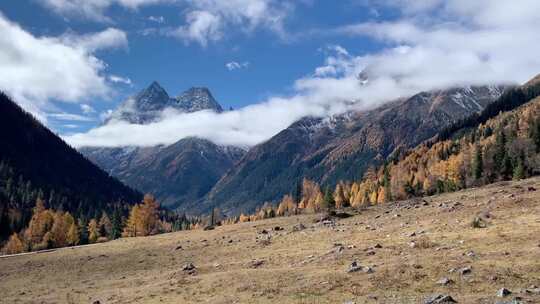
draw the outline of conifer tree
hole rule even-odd
[[[101,235],[107,237],[108,239],[112,239],[112,223],[108,216],[106,212],[103,212],[98,225],[99,225],[99,230]]]
[[[69,245],[73,246],[78,245],[80,241],[79,232],[78,226],[74,223],[72,223],[69,228],[67,235],[67,241]]]
[[[18,234],[14,233],[13,233],[4,247],[2,251],[5,254],[15,254],[22,253],[24,250],[24,245],[20,238],[19,238]]]
[[[476,181],[477,180],[481,178],[483,174],[483,154],[481,148],[478,146],[476,146],[474,151],[474,155],[472,165],[472,169],[473,177]]]
[[[99,238],[100,237],[98,225],[97,221],[95,219],[91,219],[88,225],[88,239],[89,243],[96,243]]]
[[[113,215],[111,221],[112,226],[111,227],[111,239],[116,239],[120,237],[122,232],[122,221],[121,217],[120,212],[117,208],[113,213]]]

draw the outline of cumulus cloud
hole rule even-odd
[[[85,133],[81,133],[66,137],[67,141],[76,146],[113,146],[170,144],[186,136],[196,136],[209,139],[217,143],[244,146],[251,146],[266,140],[298,119],[308,115],[321,117],[342,113],[351,109],[367,109],[396,98],[409,96],[421,91],[465,85],[475,85],[509,83],[521,83],[540,72],[540,41],[538,37],[540,2],[532,0],[500,1],[432,0],[425,2],[403,0],[399,1],[381,1],[386,5],[391,6],[401,12],[401,17],[391,22],[353,24],[334,30],[334,34],[369,37],[383,46],[377,51],[356,56],[342,47],[334,46],[327,48],[328,55],[323,65],[294,83],[294,95],[282,97],[274,97],[255,105],[221,114],[206,112],[186,114],[167,111],[161,121],[148,125],[133,125],[117,121]]]
[[[200,11],[198,10],[187,13],[186,20],[187,25],[177,28],[168,32],[168,35],[182,39],[186,42],[194,41],[197,42],[204,47],[206,47],[209,41],[217,41],[221,39],[223,35],[222,28],[221,18],[219,15],[215,15],[207,11]]]
[[[224,38],[226,29],[233,27],[238,28],[247,33],[251,32],[257,28],[261,28],[269,30],[283,38],[287,35],[284,29],[284,23],[291,10],[291,5],[286,3],[274,0],[230,0],[226,1],[220,0],[183,0],[182,2],[188,5],[188,9],[185,15],[185,24],[175,29],[167,31],[166,34],[181,39],[187,43],[196,42],[205,47],[211,42],[219,41]]]
[[[228,70],[231,71],[235,71],[233,70],[248,68],[249,66],[249,62],[244,62],[240,63],[235,61],[231,61],[233,62],[230,62],[225,65]]]
[[[107,65],[92,54],[94,50],[120,45],[111,41],[110,36],[119,37],[118,30],[110,30],[77,38],[73,34],[69,34],[70,38],[66,36],[56,37],[37,37],[26,31],[0,14],[0,78],[0,89],[11,95],[19,104],[45,122],[47,117],[45,110],[54,110],[51,100],[66,102],[80,102],[95,97],[109,98],[111,91],[103,74]],[[80,45],[74,46],[73,41],[80,41],[85,42]],[[121,39],[121,46],[127,42]]]
[[[223,39],[227,30],[234,28],[244,32],[249,33],[258,28],[271,31],[283,38],[287,37],[284,28],[284,21],[293,9],[292,2],[276,0],[37,0],[43,5],[63,16],[73,16],[82,17],[100,22],[114,22],[111,18],[107,16],[107,10],[114,5],[130,9],[136,9],[143,6],[153,5],[162,3],[173,4],[181,8],[184,23],[180,26],[161,29],[145,29],[142,34],[158,33],[180,39],[186,43],[198,43],[205,48],[209,43]],[[158,23],[164,23],[165,19],[161,16],[150,16],[148,20]]]

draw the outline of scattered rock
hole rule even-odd
[[[444,295],[440,294],[427,299],[424,303],[427,304],[439,304],[454,303],[458,303],[458,302],[448,295]]]
[[[100,304],[102,303],[98,300],[96,300],[91,303],[95,304]]]
[[[378,244],[377,244],[374,246],[372,247],[378,249],[382,248],[382,245]]]
[[[183,247],[180,245],[176,247],[175,250],[183,250]]]
[[[264,235],[268,234],[268,231],[264,229],[258,233],[260,234],[264,234]]]
[[[195,275],[196,273],[196,267],[193,263],[189,263],[185,265],[184,265],[182,269],[182,271],[190,275]]]
[[[536,287],[537,286],[532,286],[532,287],[525,289],[525,293],[529,294],[540,295],[540,288]]]
[[[293,226],[292,230],[295,231],[301,231],[306,229],[306,227],[301,223],[298,224]]]
[[[438,281],[437,280],[437,284],[444,286],[450,285],[454,283],[454,281],[448,278],[445,277],[443,278]]]
[[[469,252],[465,253],[466,256],[471,257],[476,257],[476,253],[475,252],[471,250],[472,251],[467,251]]]
[[[374,255],[377,253],[374,251],[369,251],[365,253],[367,254],[365,255],[370,256]]]
[[[353,216],[354,215],[344,212],[339,212],[335,214],[334,217],[341,219],[343,219],[348,218]]]
[[[472,268],[468,266],[460,269],[459,268],[459,273],[462,275],[466,275],[471,274],[472,270]]]
[[[363,267],[362,266],[362,271],[365,273],[370,274],[374,272],[372,268],[367,266]]]
[[[211,225],[204,227],[204,229],[202,230],[207,231],[213,230],[216,228],[212,225]]]
[[[531,186],[529,188],[528,186],[528,191],[531,192],[537,191],[536,190],[536,188]]]
[[[285,229],[279,226],[275,226],[277,227],[274,227],[274,231],[281,231]]]
[[[229,243],[233,243],[233,240],[231,239],[227,242]]]
[[[505,288],[502,288],[498,290],[497,295],[499,297],[505,297],[511,294],[512,292],[509,290]]]
[[[363,272],[369,274],[373,273],[374,271],[371,267],[359,265],[356,261],[353,261],[350,265],[347,270],[347,273],[350,273],[362,271]]]
[[[350,265],[347,270],[347,273],[351,273],[360,271],[362,269],[362,265],[361,267],[356,261],[353,261]]]
[[[251,268],[258,268],[264,264],[266,262],[263,260],[254,260],[250,262],[248,266]]]

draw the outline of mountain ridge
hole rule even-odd
[[[261,202],[278,200],[285,194],[291,193],[303,177],[312,179],[324,185],[332,186],[342,179],[356,180],[360,178],[368,167],[378,165],[389,155],[397,149],[414,146],[431,137],[453,122],[479,111],[502,94],[507,86],[479,86],[422,92],[409,98],[401,99],[385,104],[374,110],[348,113],[331,118],[303,118],[265,142],[252,148],[242,159],[237,166],[233,168],[216,184],[203,201],[188,206],[206,212],[214,207],[233,213],[253,211]]]

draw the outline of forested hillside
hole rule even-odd
[[[473,86],[421,92],[411,97],[390,102],[370,111],[356,111],[328,118],[318,118],[308,117],[293,124],[266,142],[252,148],[214,187],[203,203],[197,202],[189,206],[193,210],[209,211],[216,206],[231,214],[253,211],[265,201],[276,202],[286,194],[293,192],[305,177],[325,187],[333,187],[341,180],[359,180],[369,167],[381,165],[389,155],[413,147],[430,138],[453,123],[480,111],[499,98],[508,86]]]
[[[0,137],[1,141],[0,158],[0,242],[13,232],[19,231],[29,223],[37,199],[41,198],[47,208],[69,212],[78,218],[99,218],[104,211],[111,214],[117,209],[123,214],[127,214],[129,205],[139,202],[143,197],[140,193],[126,186],[97,167],[68,145],[29,114],[24,111],[4,94],[0,92]]]
[[[534,80],[521,87],[510,90],[480,113],[453,125],[443,131],[436,137],[407,152],[394,155],[381,167],[369,170],[361,181],[352,183],[340,182],[335,191],[335,197],[344,197],[352,205],[370,204],[453,191],[470,187],[483,185],[503,180],[522,179],[540,173],[540,89],[540,82]]]

